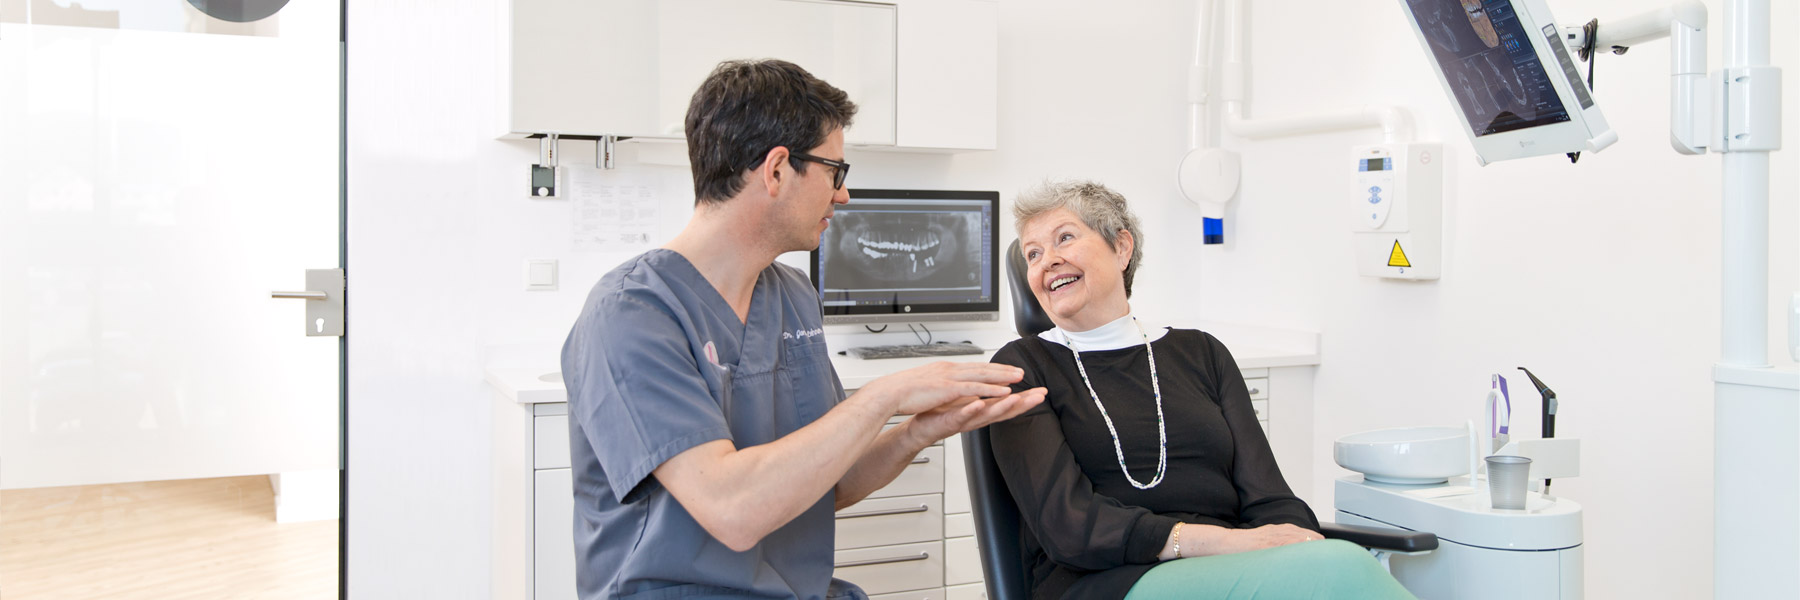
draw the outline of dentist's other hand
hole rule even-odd
[[[1000,421],[1012,418],[1042,403],[1047,392],[1046,388],[1038,387],[1001,397],[988,398],[964,397],[918,414],[907,423],[913,434],[927,445],[955,434],[970,431]]]
[[[957,362],[939,361],[933,363],[884,376],[861,388],[856,395],[870,394],[884,403],[895,414],[920,414],[960,400],[965,404],[972,403],[972,398],[1004,398],[1012,394],[1009,385],[1023,379],[1023,370],[1009,365],[981,362]]]

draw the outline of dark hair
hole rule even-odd
[[[790,152],[806,152],[822,144],[832,130],[850,125],[857,109],[845,92],[817,78],[795,64],[780,59],[727,61],[720,63],[693,94],[684,124],[695,187],[696,205],[722,202],[736,195],[744,185],[743,173],[760,165],[769,151],[778,146],[788,148]],[[805,173],[806,162],[790,159],[795,171]]]

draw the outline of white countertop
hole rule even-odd
[[[1202,321],[1178,326],[1195,328],[1212,333],[1229,348],[1241,369],[1319,365],[1319,335],[1315,333]],[[486,381],[510,401],[525,404],[567,402],[567,396],[555,360],[547,360],[544,367],[491,367],[486,370]],[[858,388],[884,375],[941,360],[986,361],[1005,342],[983,339],[976,342],[991,351],[984,354],[949,357],[911,358],[866,360],[833,353],[832,361],[846,389]]]
[[[489,368],[486,372],[486,381],[509,400],[523,404],[558,403],[567,401],[567,394],[557,366],[547,366],[542,368],[523,368],[519,367],[497,368]]]

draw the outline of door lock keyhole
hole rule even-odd
[[[315,321],[315,332],[322,333],[324,328],[325,320],[324,318],[317,318]]]

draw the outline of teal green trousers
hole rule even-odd
[[[1377,599],[1416,600],[1364,548],[1343,540],[1319,540],[1242,553],[1166,561],[1147,572],[1129,591],[1126,600],[1226,599],[1232,600],[1311,599]]]

